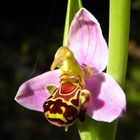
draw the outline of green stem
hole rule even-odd
[[[96,140],[98,137],[99,132],[98,131],[98,125],[96,121],[95,121],[91,118],[87,116],[86,117],[84,121],[85,122],[78,122],[78,128],[81,140]]]
[[[130,0],[110,0],[110,11],[109,30],[109,60],[107,69],[107,73],[109,74],[124,88],[125,83],[126,71],[127,67],[128,51],[129,34],[130,18]],[[106,132],[106,135],[112,135],[112,139],[109,140],[114,140],[115,138],[116,130],[118,122],[117,119],[116,121],[110,124],[106,129],[108,129],[108,132]],[[111,131],[113,133],[110,133],[110,129]]]
[[[67,8],[66,17],[64,29],[63,44],[63,46],[67,46],[68,34],[70,25],[73,18],[77,11],[82,7],[82,3],[81,0],[68,0]]]
[[[116,122],[118,121],[111,122],[113,123],[98,122],[87,116],[86,117],[86,118],[84,122],[79,122],[78,124],[79,132],[81,140],[113,140],[115,139],[116,125],[117,127],[116,123],[117,124]]]
[[[123,88],[125,83],[125,79],[127,64],[128,48],[129,34],[130,15],[130,0],[110,0],[110,11],[109,30],[109,61],[107,69],[107,73],[109,73]]]

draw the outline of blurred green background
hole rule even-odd
[[[9,2],[8,1],[0,2],[0,115],[0,140],[29,140],[33,139],[48,140],[79,140],[79,135],[75,126],[70,127],[69,131],[65,133],[63,128],[58,128],[48,123],[43,114],[25,109],[15,102],[14,99],[19,86],[26,80],[34,76],[49,70],[55,51],[62,45],[63,35],[63,30],[65,18],[67,2],[66,0],[58,1],[56,0],[31,2],[27,1]],[[127,76],[125,89],[127,96],[127,111],[124,117],[120,119],[117,134],[116,140],[140,140],[140,0],[132,0],[131,13],[131,26],[130,33],[129,54]],[[83,4],[100,22],[106,40],[108,40],[108,23],[109,1],[95,0],[83,0]]]

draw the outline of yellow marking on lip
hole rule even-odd
[[[55,119],[59,119],[66,123],[67,123],[67,121],[63,115],[63,114],[56,113],[52,114],[54,113],[50,113],[50,111],[46,111],[48,112],[45,112],[45,116],[46,118]]]
[[[50,107],[50,109],[52,109],[54,105],[53,103]]]
[[[61,97],[58,97],[54,99],[55,98],[50,98],[49,101],[54,101],[54,102],[58,100],[59,99],[61,99],[63,103],[67,103],[66,104],[74,107],[75,108],[80,108],[78,107],[73,105],[71,102],[72,99],[77,99],[77,95],[76,97],[77,94],[77,93],[72,97],[71,98],[69,101],[65,101],[65,99]]]
[[[63,113],[65,112],[65,107],[63,106],[59,107],[61,108]]]

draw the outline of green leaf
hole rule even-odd
[[[66,15],[65,25],[64,30],[63,42],[63,46],[67,46],[67,41],[69,29],[71,22],[73,18],[76,13],[82,6],[82,1],[80,0],[68,0],[67,10]]]

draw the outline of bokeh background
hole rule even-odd
[[[65,133],[63,128],[58,128],[48,123],[43,114],[25,109],[15,102],[14,99],[19,86],[26,80],[34,76],[49,70],[55,51],[62,45],[64,24],[67,4],[66,0],[59,1],[55,0],[47,1],[35,1],[31,2],[24,0],[26,1],[8,1],[0,2],[0,140],[29,140],[33,139],[48,140],[79,140],[79,135],[75,126],[70,127],[69,131]],[[117,134],[116,140],[140,140],[140,0],[132,0],[131,13],[131,21],[130,36],[128,65],[126,83],[125,89],[127,96],[127,111],[124,117],[120,119]],[[108,35],[109,17],[108,15],[109,11],[109,1],[97,0],[83,0],[83,4],[100,22],[106,40],[108,40]]]

